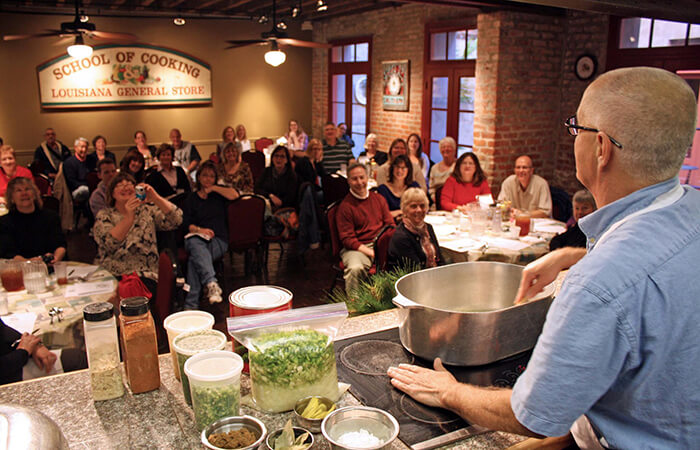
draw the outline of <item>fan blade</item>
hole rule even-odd
[[[52,45],[56,46],[63,46],[74,43],[75,37],[71,36],[67,36],[69,37],[63,37],[57,41]]]
[[[138,40],[138,37],[132,34],[128,33],[120,33],[100,31],[92,31],[87,33],[91,38],[100,39],[110,40],[133,41]]]
[[[3,36],[3,40],[9,41],[16,40],[22,40],[27,39],[44,37],[57,36],[61,34],[61,31],[57,30],[50,30],[50,31],[43,33],[32,34],[14,35],[7,35]]]
[[[333,46],[330,44],[313,42],[309,41],[304,41],[291,38],[280,38],[276,41],[282,45],[286,45],[299,47],[318,48],[330,48]]]
[[[225,42],[232,44],[228,47],[226,49],[238,48],[251,45],[260,45],[267,44],[269,41],[265,39],[257,39],[253,40],[229,40]]]

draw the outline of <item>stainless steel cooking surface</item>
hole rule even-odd
[[[417,356],[428,359],[439,357],[447,364],[458,365],[481,365],[502,359],[533,348],[540,333],[555,289],[552,283],[535,299],[522,305],[513,305],[522,273],[523,267],[518,265],[493,262],[467,262],[428,269],[409,274],[396,281],[397,296],[393,302],[401,308],[400,338],[404,347]]]

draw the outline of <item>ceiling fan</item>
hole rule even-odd
[[[313,48],[332,48],[331,44],[305,41],[288,37],[287,33],[279,29],[276,17],[276,0],[273,0],[273,7],[272,28],[270,31],[261,33],[261,39],[237,40],[227,40],[226,42],[230,44],[226,49],[238,48],[251,45],[271,45],[271,51],[266,52],[265,59],[270,65],[276,66],[284,62],[286,58],[283,52],[279,50],[279,47],[289,46]]]
[[[131,41],[138,40],[135,35],[128,33],[120,33],[101,31],[97,31],[95,24],[89,22],[87,16],[80,12],[80,0],[75,0],[75,16],[73,21],[61,23],[60,30],[47,30],[43,33],[11,35],[4,35],[2,39],[8,41],[57,36],[63,38],[55,45],[61,45],[72,41],[77,45],[84,45],[84,37],[103,40]]]

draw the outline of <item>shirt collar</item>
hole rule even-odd
[[[590,250],[606,230],[615,223],[627,216],[648,206],[660,195],[672,189],[675,185],[679,184],[679,179],[677,175],[668,180],[646,187],[613,202],[582,218],[578,222],[580,228],[587,237],[587,249]]]

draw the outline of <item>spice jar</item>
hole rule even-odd
[[[179,334],[173,341],[173,348],[176,353],[178,362],[176,367],[182,372],[185,362],[193,355],[204,352],[224,349],[227,341],[226,336],[221,331],[215,330],[200,330]],[[189,381],[187,375],[181,377],[183,393],[185,400],[188,405],[192,405],[190,393]]]
[[[159,365],[155,325],[152,316],[149,311],[148,301],[147,297],[132,297],[124,299],[120,302],[120,329],[122,352],[128,382],[132,392],[136,394],[158,389],[160,385]]]
[[[121,397],[124,393],[124,388],[120,366],[119,345],[113,304],[106,302],[98,302],[86,306],[83,310],[83,322],[88,362],[93,399],[97,401],[106,400]]]

